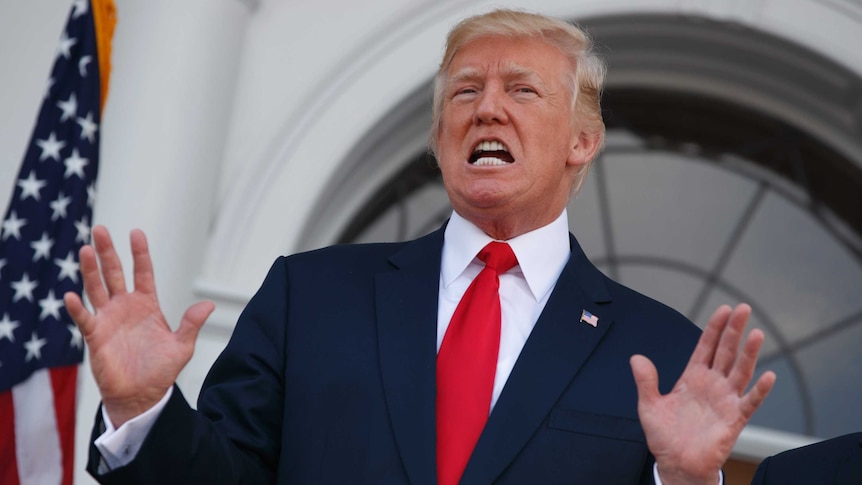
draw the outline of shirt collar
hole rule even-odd
[[[506,241],[510,245],[518,260],[518,265],[534,298],[539,302],[553,288],[571,254],[569,238],[567,212],[565,208],[558,218],[549,224]],[[493,240],[479,228],[453,211],[445,230],[441,267],[441,281],[446,288],[464,272],[482,248]]]

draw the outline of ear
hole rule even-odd
[[[589,133],[581,131],[575,139],[567,161],[567,165],[574,166],[581,166],[590,162],[595,156],[600,148],[601,136],[599,133]]]

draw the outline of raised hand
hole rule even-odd
[[[716,484],[720,469],[728,458],[741,431],[772,388],[775,381],[775,374],[770,371],[763,374],[747,393],[747,387],[752,378],[756,364],[757,356],[764,339],[763,333],[757,329],[750,331],[740,354],[739,349],[751,310],[749,306],[742,304],[733,309],[725,305],[715,310],[683,373],[670,393],[662,396],[658,390],[658,375],[655,367],[649,359],[640,355],[633,356],[630,361],[638,391],[638,411],[650,451],[655,456],[660,476],[664,485],[687,484]]]
[[[156,404],[173,384],[178,374],[191,358],[199,329],[215,307],[212,302],[198,302],[187,309],[176,332],[171,330],[158,304],[152,265],[145,236],[141,230],[133,230],[130,235],[134,267],[134,290],[128,292],[121,264],[107,229],[97,225],[92,232],[94,246],[84,246],[79,253],[84,289],[93,308],[93,312],[88,311],[77,294],[71,292],[63,295],[67,310],[79,327],[88,347],[92,371],[100,391],[104,407],[116,428]]]

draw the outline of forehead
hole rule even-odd
[[[494,74],[504,74],[512,76],[537,75],[542,78],[555,78],[570,71],[572,67],[569,61],[560,49],[553,45],[540,39],[530,37],[524,38],[513,38],[501,36],[485,36],[469,41],[456,52],[450,63],[447,76],[450,80],[466,76],[470,77]]]

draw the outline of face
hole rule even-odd
[[[553,46],[537,39],[512,39],[495,36],[479,38],[467,44],[456,53],[449,67],[437,136],[439,164],[450,200],[455,211],[497,239],[507,239],[550,223],[560,214],[567,202],[576,173],[588,162],[595,150],[587,136],[580,133],[578,122],[573,122],[571,93],[566,81],[573,67],[563,53]]]

